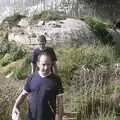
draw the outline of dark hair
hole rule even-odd
[[[46,52],[41,52],[40,56],[39,54],[37,60],[39,62],[42,55],[47,56],[49,57],[52,62],[52,60],[51,55]]]
[[[46,42],[46,37],[43,35],[39,35],[41,36],[38,36],[37,40],[40,42]]]

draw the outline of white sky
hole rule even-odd
[[[24,2],[28,1],[28,3],[31,1],[32,2],[34,0],[4,0],[0,0],[0,6],[4,6],[3,7],[8,5],[13,2],[20,1],[18,2],[22,1],[26,1]],[[55,3],[53,2],[58,2],[58,3],[62,0],[45,0],[47,4],[51,4],[52,2]]]

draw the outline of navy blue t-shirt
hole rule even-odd
[[[35,64],[36,64],[39,54],[40,56],[42,52],[45,52],[51,56],[52,60],[53,61],[57,61],[57,59],[54,51],[53,48],[47,47],[43,50],[41,50],[38,48],[34,49],[32,55],[32,63]]]
[[[25,85],[24,90],[28,91],[26,92],[30,92],[32,93],[29,99],[29,105],[28,120],[55,120],[56,108],[56,95],[63,93],[63,89],[61,81],[59,76],[53,74],[49,74],[51,75],[45,77],[41,77],[38,73],[35,73],[35,74],[28,78],[28,79]]]

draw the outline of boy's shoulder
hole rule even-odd
[[[39,51],[41,49],[38,47],[34,48],[33,47],[33,51]]]
[[[32,49],[33,54],[37,53],[41,51],[39,47],[35,47],[37,48],[33,48],[33,51]]]
[[[30,80],[31,80],[36,77],[37,74],[35,73],[31,74],[30,74],[27,79]]]
[[[51,79],[57,81],[61,80],[60,76],[56,74],[52,73],[50,76]]]
[[[53,48],[48,46],[46,46],[46,49],[49,50],[53,50]]]

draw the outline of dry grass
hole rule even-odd
[[[0,120],[10,120],[11,118],[11,114],[12,108],[16,98],[20,92],[23,86],[24,81],[19,81],[19,82],[12,79],[7,79],[4,77],[0,77]]]
[[[74,70],[73,76],[71,80],[71,86],[70,84],[69,89],[65,94],[65,111],[74,112],[78,113],[75,118],[77,120],[120,120],[116,118],[118,117],[120,113],[120,105],[119,107],[120,101],[119,102],[120,94],[119,95],[120,88],[120,68],[114,68],[116,67],[111,65],[107,66],[95,66],[97,67],[90,65],[92,66],[83,66],[78,69],[75,72]]]
[[[63,84],[65,88],[65,105],[64,103],[65,112],[69,113],[70,112],[79,113],[75,115],[75,120],[120,120],[116,118],[119,115],[120,111],[119,105],[120,79],[120,69],[119,64],[113,65],[112,64],[116,62],[115,57],[113,53],[111,48],[107,47],[100,48],[90,47],[86,48],[86,47],[81,48],[77,49],[73,49],[67,50],[63,52],[60,50],[58,55],[59,65],[60,74],[63,81]],[[23,82],[14,80],[1,78],[0,93],[1,96],[0,101],[1,108],[0,109],[0,120],[10,120],[11,112],[16,97],[22,88]],[[24,110],[26,110],[26,106],[24,106]],[[23,120],[26,118],[24,117],[21,119]],[[26,68],[28,67],[23,67]]]

